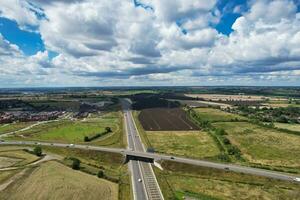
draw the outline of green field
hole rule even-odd
[[[55,161],[51,161],[41,165],[41,166],[27,170],[25,175],[21,178],[15,181],[15,183],[10,185],[0,193],[0,199],[37,199],[35,200],[52,199],[99,199],[99,197],[104,200],[118,200],[118,188],[117,184],[83,173],[82,172],[73,170]]]
[[[156,132],[152,131],[150,132],[146,132],[146,134],[151,146],[156,150],[154,151],[161,153],[170,154],[195,158],[204,158],[213,157],[219,154],[219,151],[212,138],[206,132],[200,131],[156,131]]]
[[[220,109],[208,108],[196,108],[198,109],[194,109],[199,117],[204,121],[217,122],[238,121],[247,121],[247,118],[234,114],[219,110]]]
[[[4,124],[0,124],[0,135],[2,134],[11,132],[19,130],[29,126],[35,123],[33,122],[16,122],[18,123]]]
[[[122,122],[121,117],[119,112],[112,112],[103,115],[103,116],[95,118],[89,118],[85,120],[62,120],[36,126],[28,130],[20,132],[14,136],[9,139],[33,140],[44,141],[52,141],[74,143],[78,143],[83,142],[84,136],[92,136],[98,133],[101,133],[105,131],[105,127],[111,127],[112,132],[97,139],[91,143],[109,145],[122,146],[123,142],[122,131]]]
[[[219,122],[212,125],[218,128],[222,128],[228,133],[227,137],[231,143],[238,146],[242,153],[243,157],[245,157],[249,162],[254,163],[273,166],[281,166],[291,168],[295,168],[300,169],[300,137],[296,135],[289,134],[272,129],[263,127],[253,124],[246,122]]]
[[[300,132],[300,124],[296,124],[280,123],[274,123],[274,124],[276,128],[285,129],[287,130]]]
[[[231,199],[235,200],[246,199],[252,200],[253,199],[265,200],[278,199],[299,199],[300,193],[300,185],[295,183],[281,181],[260,177],[213,169],[172,162],[164,162],[162,165],[164,169],[163,171],[157,169],[155,170],[160,186],[165,197],[165,199],[199,199],[212,200]]]

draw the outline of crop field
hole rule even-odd
[[[23,177],[19,179],[13,184],[10,185],[0,193],[0,199],[34,199],[38,200],[47,199],[86,199],[88,200],[99,199],[99,197],[104,200],[118,200],[118,188],[117,184],[83,173],[82,172],[73,170],[55,161],[50,161],[39,166],[29,169]]]
[[[206,132],[200,131],[147,131],[146,134],[151,146],[154,148],[156,152],[181,156],[184,156],[194,158],[204,158],[213,157],[219,154],[219,151],[212,138]]]
[[[263,127],[245,122],[221,122],[217,123],[212,124],[218,128],[223,128],[228,134],[227,138],[229,139],[231,143],[237,145],[241,150],[243,155],[249,162],[253,163],[262,164],[281,167],[287,167],[300,169],[300,137],[296,135],[289,134],[272,129]]]
[[[282,101],[287,100],[286,98],[278,97],[271,97],[252,95],[233,95],[215,94],[186,94],[186,96],[196,98],[200,98],[207,101],[264,101],[267,99],[271,100],[272,101]]]
[[[141,111],[138,118],[142,125],[145,130],[150,131],[162,131],[193,130],[198,130],[199,128],[188,119],[186,113],[181,109],[177,108],[167,109],[159,108],[155,108],[153,109],[145,109]]]
[[[182,105],[186,105],[192,107],[196,107],[205,108],[209,107],[218,108],[218,107],[223,108],[233,107],[231,105],[223,103],[212,102],[210,101],[193,100],[181,100],[173,99],[169,99],[167,100],[173,101],[177,101],[181,103]]]
[[[0,176],[0,193],[1,191],[1,184],[4,183],[13,176],[21,170],[7,170],[5,171],[1,171]]]
[[[33,140],[46,141],[73,142],[83,142],[84,136],[92,136],[98,133],[104,132],[106,127],[111,127],[113,132],[109,134],[113,136],[115,132],[120,132],[121,127],[120,126],[120,117],[118,113],[108,113],[101,117],[84,120],[78,120],[74,121],[70,120],[63,120],[49,123],[40,125],[19,133],[11,139]],[[101,137],[98,139],[101,140]]]
[[[163,162],[162,166],[164,170],[155,170],[157,177],[163,193],[166,199],[176,199],[180,200],[187,199],[201,199],[214,200],[229,199],[238,200],[243,199],[248,200],[257,199],[261,200],[280,199],[298,199],[300,192],[300,188],[299,184],[275,180],[261,177],[218,170],[184,164],[171,162]]]
[[[33,162],[39,159],[39,157],[24,151],[20,149],[11,149],[9,150],[0,151],[0,163],[0,168],[13,167],[18,166],[22,166]],[[3,148],[1,147],[0,147],[0,150]]]
[[[2,134],[11,132],[19,130],[29,126],[35,123],[33,122],[16,122],[18,123],[4,124],[0,124],[0,135]]]
[[[85,169],[83,170],[89,172],[87,173],[97,174],[100,168],[104,173],[105,175],[114,179],[119,180],[119,200],[127,200],[130,195],[130,179],[129,179],[127,166],[123,164],[124,160],[123,156],[120,154],[104,152],[95,151],[89,150],[91,151],[76,149],[56,148],[54,147],[43,147],[43,151],[55,154],[57,154],[66,158],[75,157],[81,160],[81,165]]]
[[[300,132],[300,124],[296,124],[280,123],[274,123],[274,124],[276,128],[285,129],[292,131],[296,131]]]
[[[194,109],[197,113],[197,114],[201,119],[205,121],[215,122],[219,122],[236,121],[245,121],[247,120],[245,117],[223,111],[222,111],[218,109],[210,108],[196,108],[198,109]]]

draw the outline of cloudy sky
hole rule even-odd
[[[0,0],[0,87],[65,86],[147,86],[156,85],[300,85],[300,0],[234,0],[77,0]]]

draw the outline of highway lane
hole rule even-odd
[[[140,190],[144,189],[143,192],[146,196],[142,199],[158,200],[162,200],[164,199],[161,191],[152,168],[151,164],[141,161],[130,161],[134,164],[137,164],[136,170],[132,170],[133,176],[138,177],[143,181],[139,183],[138,179],[134,178],[133,179],[133,185],[138,186],[142,185],[143,187],[136,188],[136,190]],[[129,101],[123,100],[122,101],[123,108],[124,114],[126,127],[128,139],[128,144],[130,148],[131,149],[135,151],[141,152],[145,152],[145,149],[143,145],[141,140],[133,118],[132,113],[130,109],[130,105]]]
[[[148,199],[155,200],[162,200],[164,199],[158,183],[155,175],[153,171],[152,166],[150,163],[139,161],[139,166],[140,168],[143,181],[147,193]],[[134,150],[140,152],[145,152],[145,148],[141,140],[137,129],[131,112],[130,110],[128,113],[126,113],[128,127],[130,127],[131,132],[130,136],[133,142]]]
[[[72,148],[105,152],[119,153],[125,155],[129,155],[148,158],[151,158],[155,160],[165,160],[182,163],[195,165],[205,167],[231,171],[242,173],[255,175],[267,177],[277,179],[289,181],[294,181],[298,177],[300,182],[300,175],[288,174],[275,171],[261,169],[242,166],[230,164],[219,163],[208,161],[191,159],[187,158],[179,157],[175,156],[144,152],[136,151],[132,151],[127,149],[111,148],[95,146],[88,145],[84,145],[74,144],[76,145],[57,143],[44,142],[26,141],[0,141],[0,145],[32,145],[49,146],[67,148]]]
[[[144,183],[145,182],[139,182],[139,179],[142,180],[142,173],[139,161],[132,160],[128,162],[129,168],[129,169],[131,173],[131,178],[132,186],[133,190],[134,200],[144,200],[148,199],[148,197],[146,193],[146,189]],[[128,147],[130,151],[135,150],[136,150],[135,144],[132,137],[133,133],[133,131],[132,126],[128,123],[129,121],[129,115],[130,111],[129,108],[129,104],[126,102],[122,102],[123,109],[124,115],[124,121],[126,133],[127,137]]]

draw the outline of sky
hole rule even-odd
[[[300,86],[300,0],[151,0],[0,0],[0,87],[52,87],[85,86],[147,86],[230,85]]]

